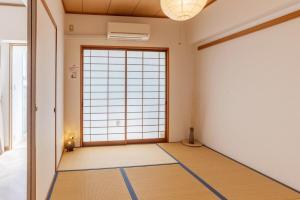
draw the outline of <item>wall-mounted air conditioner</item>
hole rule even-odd
[[[141,41],[145,41],[149,40],[150,36],[150,25],[146,24],[125,23],[115,23],[109,22],[107,26],[107,37],[108,39],[121,40],[130,40]]]

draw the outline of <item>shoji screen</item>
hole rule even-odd
[[[166,52],[144,51],[128,51],[127,54],[127,136],[128,140],[135,139],[146,139],[165,138],[165,110],[166,94]]]
[[[84,50],[83,83],[83,134],[83,142],[125,140],[125,64],[125,51],[107,50]]]
[[[117,49],[111,49],[83,48],[82,55],[82,125],[82,136],[83,144],[123,143],[150,141],[164,141],[167,135],[166,132],[167,123],[166,116],[167,106],[166,102],[167,92],[167,51]]]

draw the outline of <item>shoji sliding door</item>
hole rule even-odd
[[[84,50],[83,54],[84,56],[83,63],[84,61],[83,70],[83,142],[110,141],[120,141],[125,140],[125,80],[125,67],[126,69],[125,60],[125,56],[126,52],[123,50],[119,51],[115,50]]]
[[[81,126],[82,144],[85,146],[90,145],[113,144],[139,143],[150,142],[160,142],[167,141],[167,78],[167,59],[168,53],[167,49],[144,49],[110,48],[82,47],[82,65],[81,106]]]

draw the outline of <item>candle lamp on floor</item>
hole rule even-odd
[[[70,152],[74,150],[75,144],[74,137],[70,137],[67,141],[66,144],[66,148],[67,152]]]

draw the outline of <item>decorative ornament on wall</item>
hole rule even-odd
[[[162,10],[170,19],[177,21],[184,21],[190,19],[194,17],[203,10],[203,9],[207,3],[207,0],[161,0],[160,2]]]
[[[73,65],[69,67],[69,78],[72,79],[77,79],[79,73],[79,69],[81,69],[75,64],[73,64]]]

